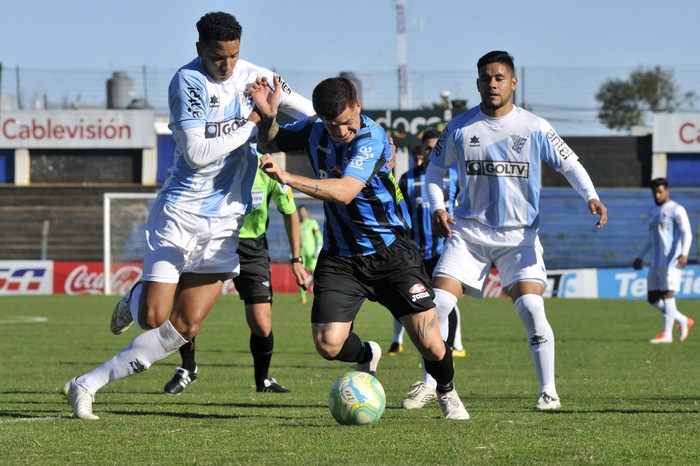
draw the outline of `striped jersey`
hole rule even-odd
[[[384,130],[368,117],[361,115],[362,125],[353,141],[347,145],[333,142],[320,119],[316,116],[282,126],[275,140],[281,151],[304,150],[309,157],[314,172],[319,179],[349,176],[363,181],[366,185],[348,205],[324,201],[324,228],[323,249],[335,255],[346,257],[371,255],[391,245],[399,235],[408,235],[410,224],[405,202],[392,171],[386,168],[387,160],[391,153],[391,146]]]
[[[432,259],[442,254],[445,239],[433,234],[431,214],[427,186],[425,180],[425,164],[413,168],[402,175],[399,181],[399,186],[404,196],[411,221],[411,237],[418,246],[424,260]],[[454,215],[454,207],[458,189],[458,175],[457,170],[453,165],[443,179],[443,191],[446,208],[450,215]]]
[[[173,133],[194,128],[204,128],[206,138],[216,138],[235,131],[247,122],[254,106],[253,100],[247,89],[258,76],[266,76],[271,83],[274,74],[269,70],[239,59],[230,78],[224,82],[216,82],[209,77],[203,67],[201,58],[198,57],[178,70],[171,81],[169,88],[170,128]],[[246,142],[212,163],[199,167],[191,167],[184,156],[186,148],[176,144],[175,155],[160,193],[166,202],[181,209],[207,217],[219,217],[234,214],[242,214],[250,210],[251,190],[257,167],[256,149],[254,143]],[[292,91],[287,84],[281,81],[282,90],[280,111],[296,119],[314,114],[311,102]]]
[[[476,106],[451,120],[441,134],[430,156],[430,162],[446,169],[456,162],[460,183],[460,188],[455,209],[455,216],[474,219],[485,225],[496,228],[528,227],[537,228],[539,224],[539,206],[542,160],[561,173],[579,158],[558,135],[547,121],[517,106],[505,116],[494,118],[486,115]]]
[[[692,234],[689,219],[685,208],[674,201],[670,200],[661,205],[655,205],[650,209],[648,218],[649,232],[647,241],[640,256],[641,258],[650,248],[652,252],[650,267],[666,268],[673,265],[680,255],[689,256],[692,239]]]

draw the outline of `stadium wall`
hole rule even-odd
[[[103,264],[98,262],[11,261],[0,261],[0,297],[4,295],[43,295],[60,294],[75,295],[104,293],[104,274]],[[610,269],[583,269],[549,270],[546,298],[581,298],[646,299],[646,269],[636,270],[629,268],[614,268]],[[112,272],[112,290],[115,295],[124,295],[141,276],[141,263],[121,263],[115,265]],[[291,267],[287,264],[272,264],[271,270],[273,290],[277,293],[298,293]],[[683,271],[680,292],[675,296],[679,299],[700,299],[700,268],[697,264],[686,267]],[[504,297],[497,269],[492,269],[484,288],[484,298]],[[234,283],[230,280],[225,283],[223,294],[237,294]]]

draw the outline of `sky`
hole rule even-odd
[[[2,93],[12,93],[7,69],[40,70],[49,77],[53,69],[94,71],[137,70],[143,67],[160,70],[167,76],[196,56],[196,22],[205,12],[222,10],[234,14],[244,27],[240,57],[279,72],[299,92],[308,97],[317,81],[344,71],[355,71],[363,84],[364,107],[398,106],[397,79],[396,0],[355,0],[351,2],[331,0],[210,0],[24,0],[5,3],[0,16],[0,61],[4,69]],[[478,103],[475,64],[479,57],[490,50],[506,50],[514,55],[521,82],[520,97],[531,103],[534,111],[571,132],[606,133],[595,121],[595,92],[604,79],[626,77],[634,68],[659,66],[674,69],[680,89],[700,91],[700,51],[697,28],[700,6],[698,0],[575,0],[502,0],[498,2],[476,2],[468,0],[404,0],[408,67],[411,84],[411,103],[415,108],[438,101],[442,91],[448,90],[453,98],[467,100],[469,107]],[[163,93],[169,79],[162,78]]]

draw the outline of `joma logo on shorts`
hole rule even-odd
[[[412,295],[411,300],[413,302],[415,302],[419,300],[425,298],[427,298],[431,295],[427,292],[422,292],[420,293],[419,293]]]
[[[525,162],[501,162],[484,160],[482,161],[473,161],[466,161],[466,171],[468,176],[480,175],[527,178],[529,173],[529,164]]]

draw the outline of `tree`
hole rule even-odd
[[[649,125],[652,112],[674,112],[682,103],[692,107],[697,96],[693,91],[687,92],[681,96],[679,88],[675,83],[672,71],[656,67],[648,70],[640,68],[633,71],[627,80],[611,79],[604,82],[595,97],[602,105],[598,115],[599,120],[609,128],[627,130],[636,125]]]

